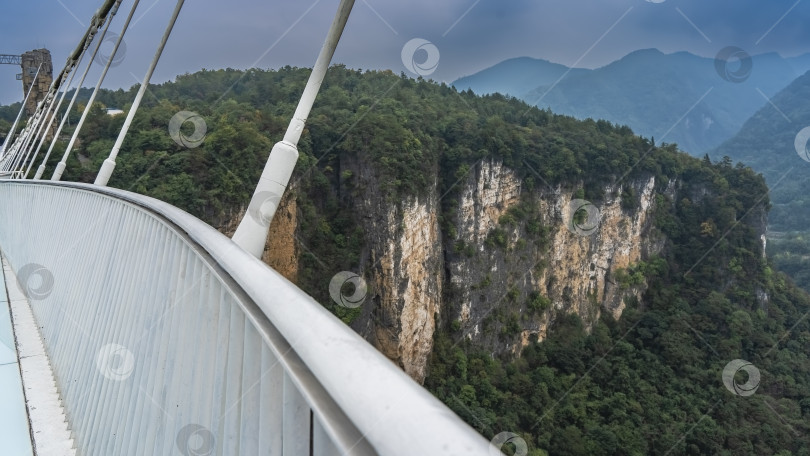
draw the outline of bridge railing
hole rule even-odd
[[[347,454],[420,455],[489,455],[490,444],[414,381],[305,293],[206,224],[169,204],[128,192],[90,185],[42,182],[0,181],[0,247],[26,290],[46,348],[77,447],[82,455],[152,454],[327,455]]]

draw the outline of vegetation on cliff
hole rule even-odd
[[[807,175],[810,168],[807,152],[796,146],[796,138],[804,128],[810,126],[810,107],[806,102],[810,93],[810,72],[795,80],[748,120],[736,136],[727,141],[711,153],[712,157],[718,158],[727,155],[750,166],[763,174],[771,189],[770,197],[774,206],[769,218],[769,239],[768,252],[779,269],[787,273],[804,289],[810,290],[810,210],[810,180]]]
[[[759,238],[768,201],[764,180],[747,168],[723,160],[714,163],[690,157],[671,145],[657,146],[626,128],[604,122],[559,116],[498,95],[480,97],[442,85],[401,77],[388,72],[362,72],[336,67],[330,71],[300,144],[301,157],[293,179],[300,212],[300,235],[308,247],[300,259],[299,285],[348,322],[357,312],[332,304],[325,281],[337,271],[352,270],[362,263],[364,236],[351,202],[368,191],[346,164],[357,161],[382,197],[395,206],[406,196],[424,194],[435,175],[443,209],[442,232],[446,248],[475,256],[475,250],[453,243],[452,210],[458,184],[482,158],[493,157],[519,172],[527,188],[543,185],[581,188],[578,197],[599,202],[607,185],[640,176],[656,176],[655,229],[666,237],[661,255],[626,270],[628,285],[646,281],[648,288],[639,302],[631,302],[618,322],[606,314],[588,335],[576,316],[561,316],[545,342],[532,342],[517,359],[495,359],[455,333],[452,321],[441,321],[426,386],[487,438],[506,430],[523,436],[532,454],[810,454],[810,367],[805,350],[810,338],[810,299],[764,258]],[[285,67],[277,71],[204,71],[151,87],[121,152],[111,185],[157,197],[217,225],[246,205],[272,145],[283,133],[309,71]],[[107,116],[99,103],[93,109],[63,179],[91,182],[113,143],[124,116]],[[207,136],[201,147],[186,149],[174,143],[166,130],[170,118],[180,110],[195,111],[207,121]],[[734,395],[725,388],[721,375],[729,360],[748,359],[763,373],[760,387],[753,396]],[[98,102],[126,110],[135,90],[103,91]],[[540,233],[529,213],[508,214]],[[539,312],[550,304],[539,294],[529,298]],[[65,147],[61,143],[51,158],[48,174]],[[491,249],[501,245],[494,232]]]
[[[474,344],[453,339],[451,327],[439,333],[426,386],[481,432],[491,436],[505,429],[518,433],[535,448],[534,453],[595,455],[638,454],[808,454],[810,366],[804,347],[810,340],[810,327],[805,318],[810,308],[810,299],[764,259],[757,234],[762,225],[754,215],[766,189],[748,168],[732,167],[728,161],[712,164],[695,161],[680,172],[681,195],[703,195],[702,201],[683,197],[673,202],[659,195],[655,223],[668,238],[663,257],[635,269],[627,281],[640,272],[649,286],[641,301],[632,303],[617,322],[606,311],[589,336],[576,315],[560,319],[543,343],[532,343],[517,360],[498,360],[475,349]],[[721,375],[728,362],[735,359],[749,360],[762,373],[761,385],[754,396],[738,397],[725,388]],[[746,382],[745,374],[737,374],[738,383]]]

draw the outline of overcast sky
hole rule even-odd
[[[358,0],[334,60],[353,68],[407,70],[400,57],[404,44],[416,37],[432,42],[440,52],[439,64],[429,78],[449,82],[513,57],[528,56],[580,67],[600,67],[636,49],[657,48],[665,52],[683,51],[713,57],[725,46],[738,46],[753,55],[773,51],[789,56],[810,52],[810,2],[789,0],[545,0]],[[339,0],[187,0],[152,82],[162,82],[180,74],[206,68],[276,68],[286,65],[310,67],[314,62]],[[0,54],[17,54],[43,46],[52,52],[56,73],[85,31],[90,18],[103,1],[99,0],[30,0],[5,2],[0,17]],[[111,70],[105,87],[130,87],[143,76],[176,1],[170,0],[142,0],[126,38],[126,55],[121,64]],[[0,64],[0,105],[22,100],[21,82],[14,79],[19,67]],[[110,29],[118,31],[134,0],[125,0]],[[95,65],[83,86],[94,86],[101,66]]]

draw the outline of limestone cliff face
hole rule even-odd
[[[298,244],[295,240],[298,226],[298,212],[296,192],[294,188],[290,188],[283,197],[271,224],[267,242],[262,258],[263,261],[272,267],[286,278],[294,283],[297,281],[299,252]],[[233,216],[229,218],[217,228],[220,232],[231,238],[244,214],[247,208],[242,208]]]
[[[341,171],[351,171],[351,189],[338,188],[341,203],[365,233],[358,272],[368,284],[367,298],[351,326],[418,382],[424,380],[438,321],[449,322],[456,339],[464,338],[494,354],[518,355],[534,335],[543,340],[554,320],[568,313],[578,313],[589,330],[603,311],[620,318],[627,298],[640,299],[644,284],[623,288],[613,280],[617,270],[633,265],[659,251],[664,243],[650,230],[655,182],[653,178],[628,181],[603,189],[604,197],[594,203],[600,214],[598,226],[586,236],[571,230],[570,222],[575,215],[570,204],[576,197],[575,182],[569,187],[528,187],[515,171],[494,160],[482,161],[457,186],[442,208],[437,175],[422,193],[395,202],[384,196],[376,170],[358,158],[343,161]],[[301,252],[296,237],[302,219],[294,190],[286,195],[273,222],[263,260],[296,283]],[[441,218],[449,219],[454,229],[441,230]],[[223,231],[230,234],[236,226],[224,226]],[[317,296],[316,290],[305,290]]]
[[[473,170],[460,194],[456,219],[457,239],[448,241],[446,259],[452,291],[449,318],[455,320],[462,335],[495,353],[511,352],[516,354],[528,344],[530,334],[543,339],[551,322],[556,318],[567,313],[577,313],[590,330],[602,311],[610,312],[615,318],[620,317],[628,296],[641,297],[642,287],[623,289],[611,279],[617,270],[632,265],[661,249],[650,234],[654,178],[623,183],[632,193],[621,186],[604,188],[604,201],[593,203],[599,212],[598,225],[588,236],[568,229],[575,209],[570,204],[576,197],[571,189],[541,187],[531,190],[523,189],[523,182],[514,171],[504,167],[499,162],[483,161]],[[540,234],[532,234],[525,223],[508,216],[511,209],[517,207],[521,200],[534,212],[534,223],[541,225]],[[637,200],[623,206],[621,194],[637,194]],[[491,240],[499,232],[501,237]]]
[[[425,379],[427,361],[433,346],[433,338],[442,295],[442,240],[438,220],[439,209],[435,182],[427,197],[409,199],[397,205],[381,197],[378,179],[370,168],[359,162],[351,162],[345,167],[354,171],[356,185],[365,187],[362,198],[352,198],[349,203],[366,233],[364,258],[360,273],[367,279],[368,293],[360,315],[352,324],[353,328],[419,383]],[[286,193],[273,220],[262,260],[293,282],[297,283],[301,250],[297,238],[299,215],[296,191],[292,189]],[[233,236],[244,209],[239,214],[220,226],[219,230],[228,236]],[[313,295],[318,294],[313,290],[308,290]]]
[[[398,204],[383,197],[379,179],[372,169],[360,162],[353,161],[346,164],[355,176],[355,185],[364,189],[353,198],[352,203],[365,233],[366,245],[362,269],[369,286],[368,295],[360,317],[353,322],[352,327],[390,359],[400,365],[411,377],[420,382],[425,379],[427,361],[432,349],[434,332],[442,294],[442,239],[439,225],[438,182],[435,178],[424,196],[407,198]]]
[[[292,282],[296,282],[298,274],[298,254],[299,244],[295,242],[298,223],[298,213],[296,192],[294,188],[286,192],[272,221],[262,260]]]
[[[370,246],[371,288],[373,307],[368,308],[367,317],[359,319],[354,327],[388,357],[401,365],[410,376],[420,382],[424,380],[426,373],[425,369],[432,346],[436,317],[440,307],[442,278],[441,273],[441,243],[434,195],[426,200],[413,198],[403,202],[400,208],[391,208],[387,210],[378,231],[371,232],[379,241]]]

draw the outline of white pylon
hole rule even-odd
[[[276,143],[272,149],[246,212],[232,238],[233,241],[256,257],[261,259],[269,230],[270,224],[290,179],[298,158],[297,144],[303,131],[305,124],[354,4],[354,0],[341,0],[339,7],[319,56],[313,69],[293,117],[282,141]]]

